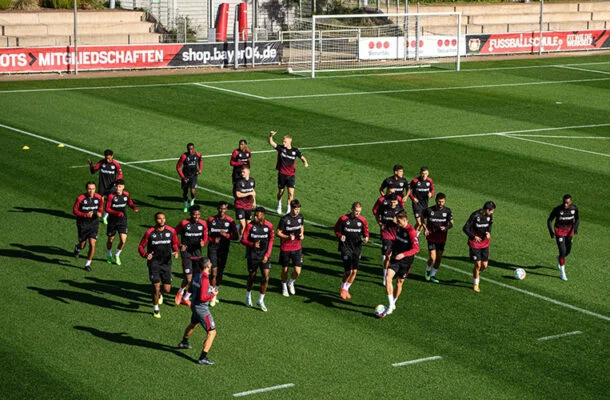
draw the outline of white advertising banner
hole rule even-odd
[[[404,58],[404,38],[400,37],[377,37],[375,38],[361,38],[359,41],[359,60],[388,60]]]
[[[421,36],[418,41],[416,38],[411,38],[397,37],[361,38],[359,42],[359,60],[380,60],[405,59],[405,49],[407,49],[407,56],[411,59],[416,57],[416,51],[419,58],[457,57],[458,47],[458,43],[457,36]],[[459,49],[460,55],[465,55],[466,48],[465,43],[465,37],[461,35]]]

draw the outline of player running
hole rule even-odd
[[[113,150],[107,149],[104,152],[104,159],[100,160],[94,165],[90,158],[88,161],[91,174],[94,174],[99,171],[98,184],[98,193],[102,195],[105,201],[109,194],[113,191],[116,180],[121,179],[123,176],[121,168],[118,162],[114,158]],[[102,220],[104,224],[108,223],[107,218],[109,213],[104,213]]]
[[[197,362],[201,365],[214,365],[214,362],[210,361],[207,357],[216,335],[216,329],[214,321],[209,309],[209,303],[214,299],[217,294],[217,290],[211,287],[209,281],[209,275],[212,264],[208,258],[204,258],[199,261],[201,266],[200,271],[195,274],[192,284],[193,296],[191,320],[190,324],[186,328],[182,339],[177,348],[184,349],[191,349],[189,339],[199,323],[205,329],[206,335],[201,354]]]
[[[386,283],[386,290],[389,304],[386,312],[386,316],[392,313],[396,308],[396,302],[402,291],[402,287],[405,279],[407,278],[413,263],[415,255],[419,252],[419,243],[417,237],[417,233],[413,227],[409,224],[406,212],[403,209],[396,217],[397,228],[396,229],[396,236],[393,242],[391,251]],[[396,279],[396,283],[394,288],[392,285],[394,276]]]
[[[349,290],[355,279],[358,270],[361,254],[363,242],[368,244],[369,238],[369,232],[367,220],[360,215],[362,211],[362,206],[360,202],[354,202],[351,208],[351,212],[340,217],[334,227],[334,232],[339,241],[338,247],[343,261],[344,272],[340,292],[341,299],[352,299]]]
[[[201,219],[201,208],[197,205],[189,207],[190,218],[183,220],[176,226],[175,231],[181,238],[181,246],[180,251],[182,263],[182,267],[184,274],[184,278],[181,283],[181,286],[176,295],[175,300],[175,305],[183,304],[190,307],[191,303],[189,299],[191,295],[189,291],[192,279],[193,272],[193,261],[202,258],[202,248],[207,244],[208,236],[208,230],[207,223]]]
[[[409,194],[409,189],[410,190],[408,181],[403,177],[404,171],[402,165],[396,164],[393,168],[394,173],[395,174],[383,180],[379,189],[380,196],[384,196],[384,194],[391,192],[395,193],[402,198],[406,198]]]
[[[172,257],[177,258],[180,244],[175,230],[171,227],[166,225],[166,215],[160,211],[155,214],[155,225],[146,231],[138,247],[138,252],[142,257],[147,259],[147,263],[149,274],[149,278],[152,284],[153,288],[152,298],[153,302],[153,315],[156,319],[161,317],[159,305],[163,303],[163,296],[161,292],[161,282],[163,285],[163,291],[170,294],[171,288],[172,275],[171,271]]]
[[[429,257],[427,263],[425,275],[425,279],[434,283],[440,283],[440,281],[435,277],[441,263],[447,237],[448,230],[452,228],[454,223],[451,209],[445,206],[447,196],[443,193],[437,193],[435,200],[435,205],[426,209],[422,215],[422,219],[426,238],[428,243]]]
[[[372,212],[376,219],[379,226],[382,243],[381,251],[382,255],[383,277],[383,284],[385,287],[386,283],[387,270],[389,263],[389,255],[391,252],[392,244],[395,239],[397,226],[396,221],[396,216],[403,210],[403,205],[401,204],[402,198],[398,196],[395,192],[388,191],[388,193],[379,198],[373,207]]]
[[[559,253],[557,257],[557,266],[561,273],[561,280],[567,281],[565,270],[565,258],[570,254],[574,235],[578,234],[579,220],[579,215],[577,206],[572,203],[572,198],[570,194],[563,195],[563,203],[554,208],[550,214],[547,221],[547,225],[551,238],[555,238]],[[553,219],[555,222],[553,227]]]
[[[202,155],[196,151],[193,143],[187,143],[187,151],[181,155],[176,165],[176,169],[181,179],[182,191],[184,206],[183,212],[188,212],[188,207],[195,205],[196,189],[199,175],[201,174],[203,166],[202,159]],[[191,200],[189,204],[188,197],[189,190],[190,188]]]
[[[233,191],[234,203],[236,218],[239,223],[239,236],[243,235],[247,222],[251,219],[251,210],[256,207],[256,201],[255,180],[250,175],[250,165],[243,165],[241,168],[241,178],[234,182]]]
[[[245,165],[250,165],[251,157],[251,151],[247,147],[247,141],[244,139],[240,139],[238,148],[233,151],[230,160],[230,164],[233,168],[232,175],[232,180],[233,184],[242,177],[242,171],[241,167]]]
[[[251,291],[259,268],[261,273],[261,278],[260,295],[257,304],[263,312],[267,311],[264,301],[265,294],[269,283],[270,265],[270,258],[273,246],[274,234],[274,227],[270,222],[265,220],[266,213],[264,207],[256,207],[254,214],[254,219],[246,227],[241,239],[241,243],[246,247],[246,252],[247,266],[249,275],[247,281],[246,306],[252,308]]]
[[[290,213],[290,203],[293,199],[296,179],[295,174],[296,158],[300,158],[306,168],[309,165],[306,159],[300,151],[296,147],[292,147],[292,136],[283,136],[282,145],[279,145],[274,142],[273,137],[277,131],[270,131],[268,138],[268,142],[278,153],[276,167],[278,173],[277,214],[282,216],[281,200],[286,187],[288,191],[287,207],[286,214]]]
[[[420,169],[420,175],[412,180],[410,184],[410,189],[411,193],[409,195],[412,201],[412,206],[413,214],[416,219],[416,224],[415,228],[419,236],[419,234],[423,228],[422,217],[423,212],[428,208],[428,200],[434,196],[434,183],[429,177],[429,168],[423,165]]]
[[[303,217],[300,213],[301,207],[299,200],[293,199],[290,204],[290,212],[282,217],[279,222],[276,234],[281,239],[280,250],[279,263],[282,267],[281,281],[282,283],[282,295],[288,297],[295,294],[294,283],[299,276],[301,272],[303,258],[302,255],[302,241],[304,237],[304,221]],[[290,279],[288,279],[288,270],[291,261],[294,269]]]
[[[85,248],[87,241],[89,244],[89,249],[87,258],[84,269],[88,272],[92,272],[91,263],[94,256],[99,226],[99,219],[102,215],[103,207],[103,199],[101,195],[96,192],[96,184],[90,181],[85,184],[86,192],[77,197],[73,207],[73,212],[77,219],[76,222],[78,238],[78,242],[74,248],[74,256],[78,258],[81,250]]]
[[[217,208],[218,213],[214,216],[209,217],[207,221],[208,231],[208,257],[212,264],[210,282],[216,292],[218,292],[223,279],[224,271],[227,262],[231,240],[238,240],[238,232],[234,221],[230,216],[226,215],[228,208],[228,203],[225,201],[220,201]],[[218,293],[210,302],[210,306],[214,307],[218,301]]]
[[[470,261],[474,263],[473,274],[473,291],[480,292],[479,283],[479,276],[481,271],[485,270],[488,266],[490,237],[493,221],[493,216],[496,206],[493,201],[487,201],[482,208],[472,213],[466,222],[463,227],[463,231],[468,238],[468,243],[470,251]]]
[[[107,237],[108,237],[106,245],[107,251],[107,263],[112,264],[121,265],[120,255],[126,243],[128,230],[127,219],[127,206],[131,207],[134,212],[138,214],[138,209],[133,202],[129,193],[124,190],[125,186],[125,182],[121,179],[116,179],[116,192],[109,194],[105,206],[105,210],[108,215]],[[112,255],[112,246],[117,232],[119,235],[119,242],[114,257]]]

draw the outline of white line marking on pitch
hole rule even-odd
[[[233,394],[233,397],[241,397],[259,393],[282,389],[290,388],[295,386],[295,384],[291,383],[287,384],[280,385],[264,388],[247,391]]]
[[[545,296],[496,281],[482,276],[480,279],[487,282],[528,295],[532,296],[545,301],[604,320],[610,321],[609,317],[556,300]],[[0,123],[0,127],[48,142],[59,144],[59,141],[6,125]],[[170,177],[154,171],[132,165],[129,167],[146,173],[176,182],[180,182],[179,178]],[[83,153],[103,157],[102,155],[94,152],[71,145],[65,144],[65,147],[73,149]],[[463,274],[471,276],[471,272],[467,271],[441,263],[444,268]],[[233,198],[232,196],[210,189],[197,186],[199,189],[226,198]],[[323,228],[330,229],[328,226],[310,221],[304,220],[309,224]],[[427,258],[416,256],[416,258],[426,261]],[[267,210],[273,210],[269,208]]]
[[[513,139],[531,142],[535,143],[564,149],[596,155],[604,157],[610,157],[610,154],[603,153],[586,150],[557,144],[544,142],[542,141],[530,139],[524,137],[518,136],[513,136],[509,134],[501,134],[501,136]]]
[[[219,91],[226,92],[243,96],[251,97],[262,100],[266,100],[267,98],[265,97],[247,93],[228,89],[216,87],[201,83],[194,83],[194,85],[202,87]]]
[[[549,336],[543,337],[536,339],[539,341],[551,340],[553,339],[560,338],[568,336],[582,334],[582,332],[580,331],[575,331],[571,332],[568,332],[566,333]]]
[[[610,74],[610,72],[605,71],[593,70],[583,68],[579,68],[567,65],[558,65],[557,68],[565,69],[576,70],[580,71],[596,73],[605,74]]]
[[[565,136],[543,135],[516,134],[509,134],[512,136],[524,137],[533,138],[539,138],[562,139],[577,139],[581,140],[585,139],[600,140],[610,140],[610,137],[590,136],[571,136],[567,135]]]
[[[402,362],[392,364],[393,367],[397,367],[419,363],[428,361],[437,360],[443,358],[440,356],[434,356],[430,357],[424,358],[419,359]]]

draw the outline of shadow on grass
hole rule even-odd
[[[126,304],[89,293],[62,289],[47,289],[29,286],[28,289],[36,291],[40,294],[49,298],[69,305],[72,302],[79,302],[89,304],[95,306],[102,307],[114,310],[136,313],[146,313],[138,310],[141,305],[133,301]]]
[[[70,267],[80,269],[79,267],[73,265],[68,261],[61,258],[53,257],[48,257],[42,254],[47,254],[53,256],[59,256],[63,257],[67,256],[72,257],[72,253],[60,248],[52,246],[43,246],[39,245],[29,246],[14,243],[10,244],[20,249],[0,249],[0,256],[10,258],[25,259],[46,264],[52,264]]]
[[[44,208],[22,207],[12,207],[15,209],[8,212],[36,213],[39,213],[61,218],[74,219],[75,221],[75,216],[62,210],[50,209]]]
[[[74,329],[92,334],[92,335],[105,340],[119,344],[124,344],[132,346],[136,346],[156,350],[168,352],[185,359],[194,362],[198,361],[180,351],[179,351],[177,347],[151,341],[145,339],[141,339],[130,336],[127,332],[106,332],[92,327],[78,326],[74,326]]]

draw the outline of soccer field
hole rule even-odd
[[[463,63],[461,73],[432,69],[396,74],[322,76],[312,81],[273,71],[197,75],[6,82],[0,83],[0,201],[4,225],[0,240],[2,285],[0,398],[84,399],[189,398],[323,399],[382,398],[445,399],[607,399],[610,382],[610,245],[610,209],[604,206],[610,194],[610,55],[585,57]],[[296,284],[296,295],[286,299],[280,294],[279,240],[273,248],[270,286],[265,299],[267,314],[244,306],[246,271],[243,246],[233,243],[218,306],[211,309],[219,332],[209,355],[216,366],[196,365],[204,335],[200,327],[191,338],[192,350],[176,349],[190,318],[190,309],[172,304],[182,276],[179,260],[174,261],[173,291],[161,307],[162,319],[152,318],[151,289],[145,262],[136,250],[156,211],[164,211],[171,227],[185,218],[175,164],[189,141],[205,156],[197,199],[205,219],[215,213],[218,200],[232,200],[229,156],[242,137],[248,140],[259,205],[276,209],[276,152],[266,143],[269,130],[294,137],[293,145],[301,149],[311,165],[306,169],[298,160],[296,195],[306,219],[303,272]],[[450,231],[438,285],[424,280],[427,247],[424,240],[393,314],[380,320],[373,317],[374,306],[387,302],[381,274],[380,238],[371,212],[380,184],[398,162],[410,181],[424,164],[429,167],[436,191],[445,193],[456,223]],[[105,263],[105,226],[101,224],[92,273],[83,271],[84,260],[71,257],[76,236],[72,205],[91,177],[86,159],[99,160],[105,148],[111,148],[122,166],[127,188],[141,212],[129,214],[129,236],[120,266]],[[343,269],[332,226],[354,201],[361,201],[373,235],[364,252],[350,302],[338,296]],[[462,224],[488,199],[497,203],[490,250],[490,268],[482,273],[481,293],[472,292],[472,268]],[[567,192],[580,209],[580,229],[566,263],[568,282],[560,281],[555,259],[557,248],[547,231],[546,218]],[[528,272],[524,281],[515,280],[512,271],[520,266]],[[276,227],[278,216],[269,211],[268,218]]]

